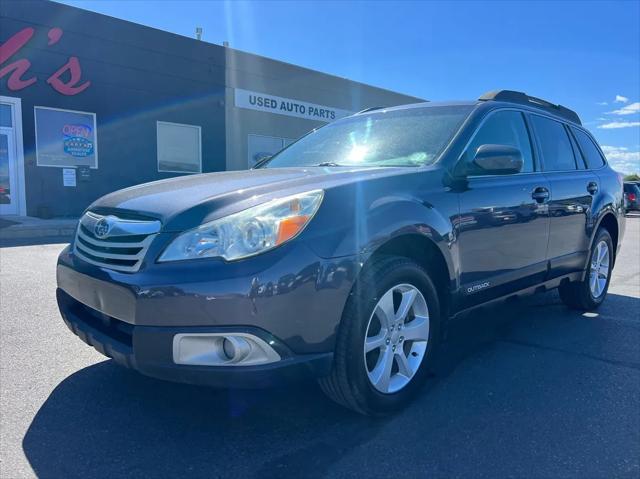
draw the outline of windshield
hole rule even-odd
[[[457,105],[453,106],[438,106],[387,111],[382,110],[346,118],[335,122],[312,132],[277,154],[261,167],[351,166],[420,166],[433,164],[474,106],[468,105]]]

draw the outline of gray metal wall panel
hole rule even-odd
[[[51,2],[0,2],[0,41],[4,41],[23,28],[32,27],[36,33],[29,43],[4,64],[26,57],[32,64],[27,77],[34,75],[38,77],[37,83],[18,91],[9,91],[7,84],[8,75],[0,79],[0,95],[22,98],[27,213],[34,216],[45,206],[51,215],[62,216],[76,216],[93,200],[113,190],[176,175],[157,172],[156,121],[165,121],[202,126],[203,171],[225,170],[224,48]],[[36,166],[34,111],[35,105],[97,113],[98,159],[99,169],[91,171],[91,181],[72,187],[63,187],[61,168]],[[74,96],[60,95],[45,80],[72,56],[78,57],[82,70],[82,79],[91,81],[91,87]],[[63,28],[63,36],[56,44],[49,46],[47,34],[51,27]]]

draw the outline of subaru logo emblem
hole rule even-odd
[[[97,221],[94,227],[94,232],[95,236],[101,239],[107,237],[111,229],[111,225],[110,221],[106,218],[102,218]]]

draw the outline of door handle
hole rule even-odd
[[[598,191],[598,185],[597,183],[592,181],[593,182],[589,182],[587,186],[587,191],[592,195],[596,194]]]
[[[543,203],[548,200],[550,196],[549,191],[547,188],[543,187],[536,187],[532,193],[532,198],[537,201],[535,202],[542,203]]]

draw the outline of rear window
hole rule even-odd
[[[578,143],[584,157],[587,163],[588,168],[595,169],[604,166],[605,161],[600,152],[590,137],[584,132],[572,127],[572,130]]]
[[[563,171],[576,170],[577,168],[572,146],[567,131],[562,123],[537,115],[531,116],[540,147],[544,163],[544,169],[547,171]]]

